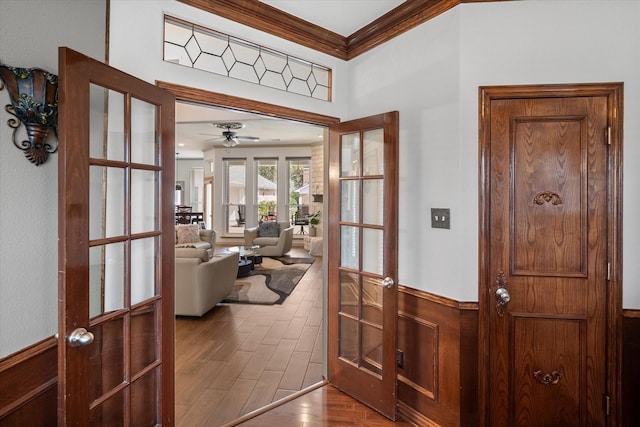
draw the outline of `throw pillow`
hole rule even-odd
[[[186,225],[180,225],[176,226],[177,244],[192,243],[196,243],[200,241],[199,230],[198,224],[188,224]]]
[[[263,222],[259,224],[258,237],[278,237],[280,232],[279,228],[279,224],[276,222]]]

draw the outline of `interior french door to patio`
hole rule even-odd
[[[58,426],[113,426],[174,425],[174,404],[173,341],[174,333],[173,262],[174,232],[174,117],[175,99],[172,94],[67,48],[60,48],[59,123],[59,329],[58,362]]]
[[[398,112],[393,112],[341,123],[331,128],[330,148],[329,247],[328,271],[329,277],[329,310],[328,365],[329,381],[343,391],[392,419],[396,419],[396,372],[397,258]]]

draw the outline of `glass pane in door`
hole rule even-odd
[[[368,179],[363,181],[363,222],[366,224],[383,226],[384,196],[383,179]]]
[[[129,112],[125,95],[93,84],[90,91],[92,98],[90,153],[96,157],[90,158],[89,175],[89,246],[89,300],[91,320],[90,332],[94,333],[94,342],[90,345],[89,370],[92,426],[122,425],[129,403],[133,406],[157,405],[156,401],[132,402],[133,394],[117,390],[131,383],[146,384],[153,378],[154,366],[159,363],[157,299],[152,304],[129,311],[132,307],[158,295],[159,188],[158,146],[156,106],[132,97]],[[138,233],[157,234],[149,237],[133,238]],[[129,123],[131,139],[124,138]],[[157,410],[153,410],[151,418],[157,418]],[[131,162],[125,162],[130,152]],[[130,112],[130,120],[124,119]],[[150,384],[158,385],[152,379]]]
[[[131,233],[133,234],[154,231],[157,229],[157,217],[156,198],[159,181],[158,180],[157,172],[153,171],[133,169],[131,173]]]
[[[359,256],[360,252],[359,231],[360,231],[358,227],[348,226],[341,226],[341,267],[357,270],[359,269]]]
[[[157,142],[157,122],[156,124],[157,117],[156,106],[135,98],[131,98],[131,162],[150,165],[157,165],[159,148]]]
[[[156,250],[158,242],[156,237],[140,239],[131,241],[131,304],[134,305],[156,296],[156,287],[157,255]]]
[[[340,176],[344,177],[349,176],[360,176],[360,133],[351,133],[353,134],[341,135],[341,151],[340,172]]]
[[[131,426],[156,426],[160,425],[159,406],[160,397],[157,392],[160,374],[160,369],[156,368],[137,379],[131,384],[131,400],[132,404],[131,415]]]
[[[90,354],[89,359],[89,373],[88,371],[90,389],[89,392],[90,401],[93,402],[107,394],[116,387],[125,381],[125,324],[122,316],[114,319],[98,322],[89,329],[94,335],[94,341],[89,347]]]
[[[124,406],[125,408],[125,398],[124,391],[120,391],[108,400],[107,400],[90,409],[90,426],[123,426],[125,417]]]
[[[364,132],[341,135],[340,186],[340,294],[340,310],[339,314],[340,328],[339,355],[344,359],[378,377],[382,373],[383,300],[384,248],[384,192],[383,129],[377,129]]]
[[[366,272],[373,273],[382,276],[383,274],[383,263],[384,259],[383,246],[383,231],[379,229],[367,228],[363,228],[362,231],[363,240],[362,245],[362,270]]]
[[[125,150],[124,137],[125,133],[124,114],[125,102],[124,94],[92,84],[90,84],[89,138],[89,145],[90,157],[98,159],[106,159],[118,161],[124,160],[125,156]]]
[[[96,239],[121,236],[125,233],[125,228],[124,219],[126,203],[125,202],[125,168],[94,166],[90,167],[89,176],[90,185],[89,198],[89,215],[90,239],[94,240]],[[117,212],[119,215],[112,215]]]
[[[369,131],[364,131],[363,136],[364,141],[363,148],[363,176],[382,175],[384,172],[384,129],[376,129]]]
[[[124,278],[125,268],[125,244],[121,242],[94,246],[89,249],[89,288],[90,318],[125,307],[125,282]]]
[[[360,208],[359,201],[360,197],[359,193],[360,185],[360,180],[344,180],[340,182],[341,188],[341,221],[346,222],[359,222],[360,218]]]

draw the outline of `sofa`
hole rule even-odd
[[[202,316],[232,292],[238,271],[239,253],[227,253],[210,256],[210,251],[206,249],[188,248],[175,248],[175,314],[185,316]]]
[[[186,224],[184,225],[176,225],[175,230],[175,244],[176,248],[214,249],[216,242],[216,234],[214,230],[202,229],[196,224]]]
[[[293,233],[294,227],[288,222],[263,222],[255,227],[246,228],[244,232],[245,246],[261,246],[254,251],[261,255],[271,257],[279,257],[291,250],[293,239]]]

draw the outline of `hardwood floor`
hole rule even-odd
[[[176,324],[176,418],[178,427],[221,426],[259,408],[281,399],[322,380],[322,342],[321,333],[322,311],[322,259],[318,257],[291,294],[282,305],[263,306],[259,305],[231,304],[219,305],[200,318],[177,317]],[[294,248],[290,254],[294,256],[309,256],[305,250]]]
[[[393,426],[408,427],[414,425],[403,421],[392,422],[376,412],[339,391],[330,385],[326,385],[244,422],[236,425],[244,427],[271,427],[275,426],[284,427],[339,426],[365,426],[374,427]]]

